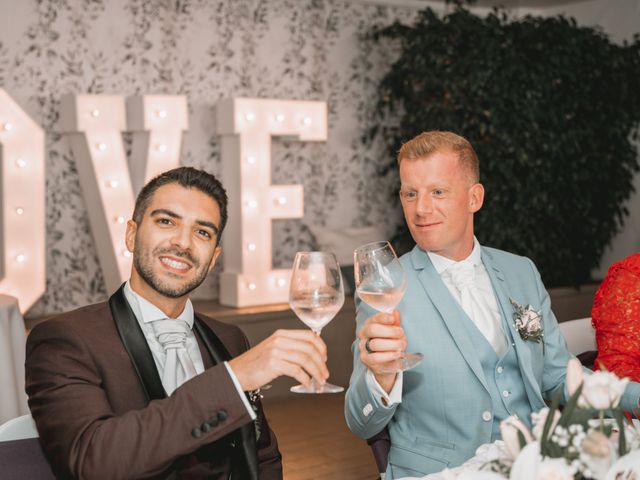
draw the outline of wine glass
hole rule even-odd
[[[344,302],[344,290],[339,265],[334,254],[326,252],[298,252],[295,257],[290,286],[289,301],[291,307],[300,320],[313,330],[315,334],[319,336],[323,327],[330,322],[341,308]],[[293,393],[335,393],[343,391],[343,387],[338,386],[327,383],[320,387],[312,378],[311,386],[298,385],[290,388]]]
[[[381,312],[392,313],[403,297],[406,287],[406,276],[402,266],[389,242],[383,241],[378,241],[358,247],[354,252],[354,272],[357,296],[363,301],[373,308]],[[389,370],[383,370],[383,373],[393,373],[410,369],[418,365],[424,358],[423,353],[408,353],[404,352],[397,362],[397,367]]]

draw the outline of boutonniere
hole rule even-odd
[[[538,343],[542,342],[544,335],[541,322],[541,311],[535,311],[531,305],[524,306],[515,301],[511,298],[509,298],[510,302],[514,308],[515,311],[513,316],[516,328],[524,341],[532,341]]]

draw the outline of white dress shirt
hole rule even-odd
[[[506,337],[502,328],[502,319],[491,281],[481,258],[481,246],[474,236],[474,246],[470,255],[465,259],[459,262],[455,261],[432,252],[427,253],[435,269],[456,301],[461,305],[461,296],[459,290],[452,282],[450,277],[446,272],[448,268],[460,262],[471,262],[475,269],[475,287],[480,291],[488,307],[490,317],[496,331],[501,332]],[[388,395],[375,379],[374,373],[369,370],[366,377],[367,384],[372,393],[381,400],[382,405],[389,408],[402,400],[402,382],[403,376],[402,371],[398,373],[393,387]],[[473,318],[472,312],[465,311],[469,317]]]
[[[124,296],[132,309],[151,351],[159,376],[163,377],[166,354],[153,329],[152,322],[156,320],[166,319],[167,315],[154,305],[132,290],[128,280],[124,288]],[[204,365],[197,340],[192,330],[194,321],[194,312],[192,302],[188,299],[183,310],[176,319],[185,321],[190,327],[186,342],[186,347],[188,354],[194,365],[197,374],[204,372]],[[228,363],[223,362],[242,401],[252,419],[257,418],[242,389],[238,380]]]

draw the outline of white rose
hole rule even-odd
[[[534,311],[530,309],[526,311],[525,322],[528,332],[534,332],[540,329],[540,317],[537,312]]]
[[[573,358],[568,361],[566,376],[566,382],[569,395],[573,395],[579,386],[583,383],[584,379],[584,375],[582,366],[580,362],[577,358]]]
[[[546,407],[537,412],[532,413],[531,416],[533,427],[532,431],[533,435],[537,440],[541,440],[542,435],[545,423],[546,423],[549,412],[549,408]],[[557,409],[554,413],[554,418],[549,431],[549,435],[553,432],[561,416],[561,414]]]
[[[617,407],[626,387],[629,382],[628,378],[619,379],[615,374],[605,371],[598,371],[585,377],[583,390],[579,402],[580,407],[593,408],[599,410],[603,410]]]
[[[539,463],[536,479],[539,480],[574,480],[574,469],[566,463],[565,459],[561,458],[545,458]]]
[[[620,458],[609,470],[606,476],[606,480],[615,480],[621,478],[629,479],[636,478],[640,478],[640,450],[635,450]]]
[[[502,438],[512,459],[516,458],[520,452],[521,448],[518,432],[522,433],[527,444],[533,441],[533,438],[527,427],[518,419],[514,416],[510,416],[500,423],[500,429]]]
[[[540,444],[535,441],[527,445],[518,456],[512,467],[509,478],[511,480],[529,480],[535,478],[541,461],[540,452]]]

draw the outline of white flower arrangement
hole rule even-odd
[[[560,397],[555,398],[550,407],[532,414],[532,431],[516,417],[509,417],[501,423],[501,431],[504,448],[482,467],[482,477],[468,476],[471,472],[458,476],[459,480],[470,478],[524,480],[640,480],[640,429],[625,420],[623,413],[618,407],[620,399],[629,380],[621,379],[609,372],[599,371],[585,377],[578,359],[571,359],[567,369],[567,386],[571,396],[562,413],[558,409]],[[603,420],[605,411],[609,411],[616,421],[617,428]],[[594,412],[599,413],[594,419]]]
[[[513,316],[516,328],[524,341],[532,341],[538,343],[542,342],[544,335],[541,320],[541,311],[535,311],[531,305],[522,305],[511,298],[509,299],[514,309],[514,314]]]

